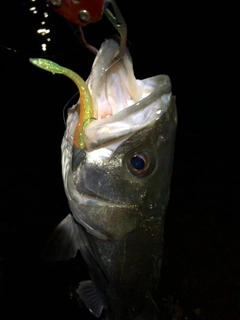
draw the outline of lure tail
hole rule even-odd
[[[92,121],[93,117],[93,107],[92,98],[89,90],[87,85],[81,77],[77,74],[71,70],[63,67],[57,64],[52,61],[45,59],[37,58],[33,58],[29,60],[31,63],[40,68],[53,73],[62,74],[70,78],[77,86],[79,90],[80,94],[80,106],[79,117],[74,136],[74,146],[80,149],[84,149],[85,147],[84,134],[84,130],[88,124]]]

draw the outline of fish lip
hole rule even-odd
[[[135,207],[137,206],[133,204],[131,204],[125,205],[120,202],[116,202],[112,201],[111,202],[107,201],[107,198],[101,197],[97,195],[95,197],[90,195],[86,193],[83,193],[79,194],[80,198],[85,200],[83,202],[86,204],[93,204],[101,206],[115,207],[128,208],[130,207],[128,206]]]

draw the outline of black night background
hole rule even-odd
[[[172,82],[172,90],[177,99],[178,125],[170,200],[166,217],[163,262],[160,281],[155,299],[162,310],[163,320],[240,320],[240,255],[239,164],[238,99],[232,99],[238,95],[239,88],[235,89],[237,81],[237,46],[239,39],[237,32],[237,9],[225,3],[207,4],[202,2],[123,0],[117,0],[118,4],[128,26],[128,45],[132,58],[136,77],[140,79],[159,74],[168,74]],[[50,264],[41,260],[41,252],[49,236],[58,223],[69,213],[62,182],[60,145],[64,130],[63,108],[77,92],[75,85],[64,76],[50,74],[33,66],[28,61],[30,57],[45,57],[73,70],[86,79],[90,72],[94,56],[81,45],[73,28],[62,18],[47,8],[44,0],[26,1],[1,1],[0,10],[1,147],[0,253],[0,320],[25,319],[95,319],[76,296],[75,291],[79,281],[89,279],[86,267],[80,256],[66,263]],[[104,39],[116,33],[105,16],[101,21],[83,28],[89,43],[99,48]],[[42,21],[46,22],[44,28],[51,30],[49,34],[36,33],[43,27]],[[78,99],[77,94],[66,107],[72,106]],[[47,43],[46,52],[44,48],[43,43]]]

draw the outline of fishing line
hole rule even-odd
[[[66,119],[65,112],[67,107],[74,98],[78,95],[80,96],[78,90],[68,101],[64,106],[63,109],[62,113],[64,125],[66,129],[67,126],[66,123]]]
[[[78,48],[74,48],[66,50],[66,51],[54,54],[40,53],[41,54],[34,52],[36,53],[29,53],[15,49],[6,45],[4,45],[0,43],[0,47],[4,49],[12,52],[15,53],[20,56],[29,58],[37,55],[39,59],[40,58],[52,58],[54,57],[66,55],[73,52],[78,50]]]

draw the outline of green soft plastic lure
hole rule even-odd
[[[38,67],[50,72],[64,75],[70,78],[77,86],[79,90],[80,94],[80,106],[78,122],[75,130],[74,137],[74,146],[80,149],[84,149],[85,147],[84,134],[84,130],[89,123],[93,120],[93,107],[92,98],[89,90],[87,85],[83,79],[77,74],[71,70],[67,68],[61,66],[52,61],[46,59],[38,58],[30,58],[30,62]]]

